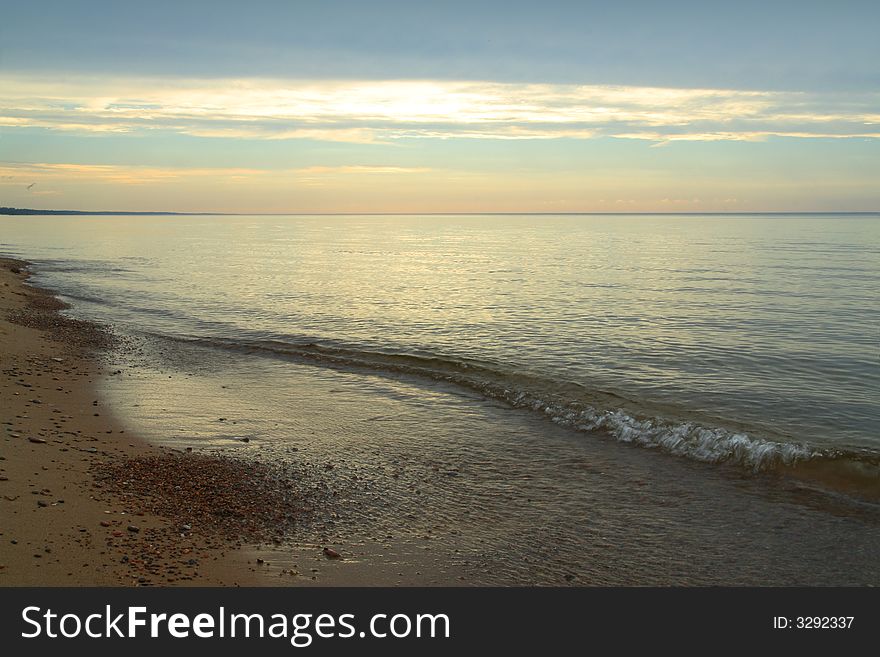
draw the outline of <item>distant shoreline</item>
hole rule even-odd
[[[172,215],[176,216],[187,215],[195,216],[214,215],[224,215],[229,213],[200,212],[196,213],[176,212],[156,212],[134,211],[93,211],[71,210],[44,210],[20,208],[0,207],[0,215],[127,215],[143,216]]]
[[[855,216],[880,216],[880,211],[810,211],[690,212],[498,212],[276,212],[272,213],[262,212],[233,213],[223,212],[134,211],[45,210],[22,208],[0,207],[0,215],[17,216],[35,216],[50,215],[73,216],[254,216],[767,216],[830,216],[834,215]]]

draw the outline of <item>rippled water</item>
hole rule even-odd
[[[746,427],[761,435],[824,447],[878,449],[878,326],[880,322],[880,222],[877,217],[813,216],[425,216],[263,217],[28,217],[3,219],[3,250],[42,260],[42,279],[79,301],[82,312],[164,334],[285,350],[313,344],[343,349],[353,358],[404,355],[437,359],[450,368],[471,360],[501,375],[529,375],[528,392],[540,396],[547,382],[583,385],[585,398],[596,392],[613,392],[628,399],[635,413],[664,403],[672,415]]]
[[[609,583],[877,582],[877,569],[864,552],[880,545],[875,521],[841,518],[780,488],[765,488],[760,477],[785,472],[805,484],[875,502],[880,496],[880,375],[878,367],[880,217],[867,216],[497,216],[6,217],[1,220],[0,251],[36,261],[37,279],[71,299],[74,313],[108,323],[143,340],[147,364],[107,385],[138,430],[159,439],[227,446],[233,437],[249,436],[262,458],[309,458],[317,467],[332,464],[341,499],[340,527],[321,527],[322,536],[351,540],[368,553],[390,533],[418,552],[429,535],[438,555],[431,571],[444,583],[463,573],[471,580],[493,583],[589,581]],[[790,563],[772,570],[748,548],[757,541]],[[847,546],[847,559],[833,564],[824,555],[829,540]],[[486,565],[486,541],[503,546],[504,554]]]

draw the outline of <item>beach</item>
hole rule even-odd
[[[543,586],[872,585],[878,581],[877,458],[868,331],[872,250],[858,246],[876,232],[876,223],[861,218],[576,217],[290,217],[32,217],[7,219],[4,254],[30,263],[30,286],[20,261],[3,265],[4,411],[3,503],[10,519],[2,531],[2,585],[37,583],[150,585],[395,586]],[[623,269],[611,255],[615,244],[631,243]],[[748,281],[741,274],[745,254],[754,259]],[[853,286],[852,269],[863,271],[867,282]],[[738,309],[723,322],[713,308]],[[670,269],[670,240],[678,259]]]
[[[659,644],[791,651],[827,639],[847,655],[874,641],[880,566],[880,107],[877,83],[879,3],[370,2],[130,3],[6,2],[0,34],[0,595],[0,643],[10,654],[49,653],[73,640],[98,654],[141,645],[170,654],[216,641],[265,653],[300,648],[445,653],[490,645],[498,652],[542,652],[591,642],[626,649],[644,636]]]
[[[96,473],[123,472],[127,464],[142,459],[167,459],[166,449],[154,447],[126,431],[96,396],[94,383],[104,372],[98,355],[111,338],[101,327],[57,314],[63,305],[49,293],[28,285],[26,263],[3,258],[0,262],[0,349],[2,368],[3,441],[0,456],[0,500],[3,521],[0,530],[0,586],[254,585],[258,581],[249,565],[226,539],[193,526],[184,531],[185,518],[178,522],[143,510],[141,500],[108,494]]]
[[[419,573],[399,573],[393,564],[375,563],[364,569],[362,560],[348,561],[333,547],[308,541],[281,547],[307,505],[320,504],[320,494],[300,492],[288,471],[215,451],[155,444],[128,430],[101,399],[98,382],[121,373],[110,366],[108,356],[126,349],[106,327],[59,314],[66,305],[48,291],[29,284],[29,262],[0,257],[0,351],[2,358],[3,447],[0,453],[0,491],[4,518],[0,532],[0,586],[254,586],[418,584],[431,565],[422,558]]]

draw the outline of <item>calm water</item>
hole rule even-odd
[[[336,467],[321,485],[338,487],[340,521],[316,530],[323,538],[354,541],[365,554],[376,553],[394,527],[396,563],[412,565],[430,537],[432,581],[448,581],[457,573],[487,583],[604,582],[777,582],[876,583],[877,526],[870,516],[844,518],[801,494],[816,487],[876,502],[880,451],[880,370],[878,366],[880,218],[850,216],[252,216],[244,217],[3,217],[0,251],[35,261],[38,280],[71,300],[73,313],[108,323],[141,341],[142,360],[106,388],[137,429],[158,439],[221,445],[247,434],[262,458],[307,460],[316,469]],[[751,553],[757,539],[777,556],[791,552],[791,564],[770,570]],[[799,492],[764,481],[782,472],[795,475]],[[822,550],[847,545],[848,560],[832,566]],[[485,565],[486,540],[504,546],[504,557]],[[600,564],[611,545],[628,566]]]

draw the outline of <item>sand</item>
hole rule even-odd
[[[46,292],[28,285],[26,263],[0,258],[0,500],[0,586],[260,585],[267,583],[252,566],[234,538],[174,515],[174,510],[150,504],[149,496],[119,494],[120,478],[134,465],[170,457],[166,449],[155,447],[127,432],[97,397],[94,383],[103,375],[100,354],[113,338],[100,327],[58,315],[63,304]],[[166,510],[164,515],[152,512],[153,507]]]

